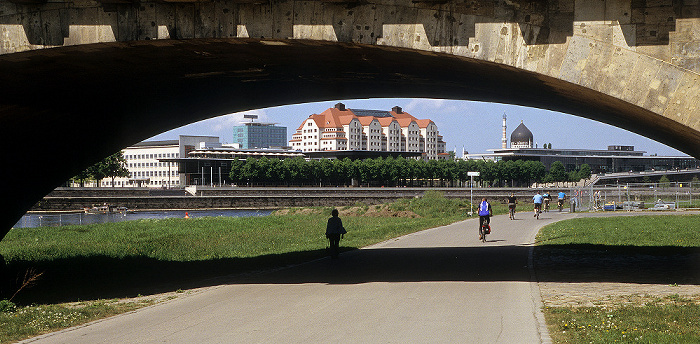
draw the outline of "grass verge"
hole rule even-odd
[[[99,319],[134,310],[154,303],[153,299],[144,299],[139,301],[124,302],[117,300],[100,300],[72,303],[17,307],[11,307],[0,313],[0,343],[8,343],[78,325]]]
[[[621,296],[599,295],[599,299],[592,302],[594,306],[565,306],[544,308],[545,316],[553,341],[559,343],[699,343],[700,337],[700,295],[639,295],[636,286],[651,284],[672,287],[682,284],[697,285],[700,281],[698,270],[698,259],[700,255],[700,234],[697,229],[700,222],[700,215],[673,215],[573,219],[555,223],[543,228],[538,235],[535,253],[535,263],[539,280],[545,282],[568,282],[572,285],[591,282],[610,282],[629,283],[629,294]]]
[[[641,306],[629,306],[608,308],[594,307],[563,307],[547,308],[546,313],[547,321],[554,343],[665,343],[671,344],[680,343],[698,343],[700,339],[700,327],[698,321],[700,317],[700,306],[691,299],[675,295],[662,298],[655,298]]]

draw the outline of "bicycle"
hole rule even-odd
[[[481,241],[485,243],[486,241],[486,235],[491,233],[490,232],[491,230],[490,225],[484,222],[484,223],[481,224],[479,232],[481,240]]]
[[[515,212],[515,205],[509,205],[509,216],[510,220],[515,220],[514,216]]]
[[[564,200],[565,199],[559,199],[558,202],[558,211],[561,212],[563,208]]]
[[[544,207],[543,211],[546,212],[548,212],[549,208],[550,200],[547,198],[545,198],[544,201]]]
[[[536,219],[539,219],[539,214],[542,212],[541,209],[542,204],[536,203],[535,204],[535,213],[534,217],[536,217]]]

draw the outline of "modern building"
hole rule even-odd
[[[700,168],[700,160],[687,156],[654,156],[644,155],[646,151],[635,151],[634,146],[612,145],[606,150],[576,149],[549,149],[533,147],[534,137],[532,133],[522,122],[510,135],[510,148],[492,149],[486,154],[467,154],[467,159],[483,159],[499,161],[516,160],[530,160],[542,162],[548,171],[553,162],[560,161],[567,171],[578,170],[582,164],[586,164],[590,166],[592,173],[639,172],[657,170],[672,170],[694,168]]]
[[[273,123],[264,123],[250,122],[242,125],[233,127],[233,142],[239,144],[241,149],[269,148],[274,147],[284,147],[287,143],[287,127],[277,126]]]
[[[397,106],[390,111],[378,110],[352,109],[346,108],[343,103],[339,103],[319,114],[312,114],[299,126],[289,142],[292,149],[298,150],[305,153],[327,151],[362,151],[385,152],[402,152],[419,153],[423,159],[444,159],[450,156],[445,151],[446,145],[434,122],[428,119],[418,119],[407,113]]]
[[[163,159],[175,159],[186,156],[190,152],[198,148],[202,144],[216,144],[220,145],[218,137],[208,136],[194,136],[180,135],[178,140],[156,141],[146,141],[138,143],[122,150],[131,177],[125,178],[114,178],[115,186],[175,187],[187,185],[185,179],[179,172],[179,164],[174,161],[163,161]],[[103,179],[100,186],[112,186],[111,179]]]
[[[250,158],[254,158],[258,159],[264,157],[271,159],[283,159],[300,157],[304,158],[304,154],[300,152],[283,149],[261,148],[263,149],[240,149],[232,145],[212,144],[201,144],[199,148],[191,151],[184,157],[163,159],[162,161],[168,163],[176,163],[179,167],[179,174],[184,182],[182,185],[224,185],[231,184],[229,173],[233,162]]]

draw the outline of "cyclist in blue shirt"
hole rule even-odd
[[[562,191],[561,190],[558,194],[558,207],[559,211],[561,211],[564,203],[564,201],[566,198],[566,194]]]
[[[539,190],[536,195],[535,194],[533,198],[534,206],[534,213],[533,217],[536,217],[541,210],[543,199],[544,197],[540,194]]]
[[[549,203],[550,205],[551,198],[548,192],[546,191],[545,191],[542,196],[543,196],[543,212],[548,212],[549,208]]]
[[[492,215],[492,211],[490,203],[489,202],[488,203],[486,198],[483,198],[481,203],[479,204],[478,209],[478,214],[480,219],[479,224],[479,238],[481,241],[482,237],[481,229],[484,223],[487,225],[490,225],[490,216]]]

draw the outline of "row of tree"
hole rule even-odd
[[[363,184],[393,186],[449,186],[462,185],[470,179],[467,172],[480,172],[480,176],[473,179],[481,186],[527,186],[533,183],[571,182],[589,178],[591,174],[589,166],[584,164],[576,171],[567,172],[561,162],[554,162],[547,172],[542,162],[517,160],[513,161],[465,160],[420,160],[391,157],[359,160],[331,160],[325,159],[308,161],[302,158],[286,159],[281,160],[264,158],[233,161],[229,176],[232,182],[239,184],[288,185],[350,185],[354,182]],[[121,152],[117,152],[86,169],[73,178],[82,186],[85,180],[93,179],[99,184],[103,178],[111,178],[113,184],[116,177],[129,177],[126,161]]]
[[[278,160],[264,157],[259,159],[253,158],[232,163],[230,178],[233,183],[241,184],[272,185],[350,185],[354,181],[361,184],[393,186],[451,186],[460,185],[469,180],[468,172],[480,172],[480,176],[473,180],[484,186],[526,186],[535,183],[576,181],[590,177],[590,168],[584,164],[578,171],[566,172],[561,162],[555,162],[548,173],[540,161],[501,161],[497,162],[481,160],[431,160],[427,161],[392,157],[360,160],[331,160],[325,159],[308,161],[302,158]]]

